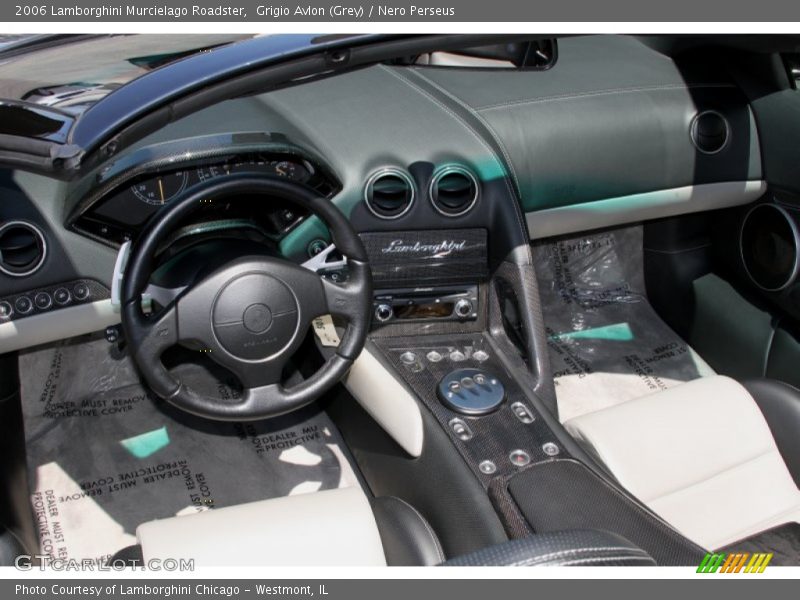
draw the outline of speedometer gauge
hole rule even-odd
[[[156,178],[145,180],[135,184],[130,188],[134,195],[143,202],[154,205],[161,205],[167,203],[179,194],[186,186],[188,179],[188,174],[184,170],[157,176]]]

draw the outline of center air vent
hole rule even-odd
[[[453,217],[465,214],[474,206],[478,198],[478,184],[474,175],[466,169],[458,166],[451,166],[443,169],[434,175],[430,187],[430,198],[435,209],[443,215]]]
[[[38,269],[44,261],[46,253],[46,245],[44,236],[38,228],[29,223],[21,221],[9,221],[0,226],[0,271],[8,275],[19,277],[30,275]]]
[[[409,175],[398,169],[385,169],[372,175],[368,181],[365,190],[365,197],[366,205],[373,214],[384,219],[392,219],[399,218],[410,210],[415,198],[414,184]]]

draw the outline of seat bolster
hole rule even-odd
[[[800,492],[777,447],[771,431],[759,406],[741,384],[725,376],[710,376],[688,382],[663,391],[575,418],[565,423],[566,429],[600,461],[626,489],[684,535],[702,547],[714,549],[767,528],[796,520],[800,511]]]
[[[800,488],[800,389],[780,381],[768,379],[751,379],[742,383],[756,402],[764,417],[771,431],[779,451],[796,485]]]
[[[386,561],[389,566],[430,566],[442,563],[445,559],[438,537],[426,519],[411,505],[399,498],[387,496],[373,499],[372,504],[373,511],[383,545]]]
[[[368,499],[359,487],[349,487],[254,502],[144,523],[137,528],[137,537],[141,546],[143,559],[192,559],[199,566],[386,566],[380,537]]]

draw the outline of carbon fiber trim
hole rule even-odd
[[[626,538],[647,552],[661,565],[697,565],[706,552],[681,535],[646,509],[598,477],[582,464],[573,460],[558,460],[535,465],[509,479],[508,490],[535,532],[548,532],[571,529],[598,529],[613,532]]]
[[[547,443],[556,444],[562,457],[568,455],[499,358],[496,348],[487,333],[458,335],[374,339],[375,344],[399,375],[416,393],[446,431],[455,446],[484,487],[488,488],[493,479],[515,473],[519,468],[508,459],[511,452],[519,449],[529,453],[531,464],[553,459],[542,448]],[[436,387],[441,378],[456,368],[477,368],[500,378],[506,388],[507,399],[496,412],[480,417],[468,417],[449,410],[436,397]],[[448,424],[454,418],[464,419],[472,432],[472,437],[467,441],[460,439]],[[524,423],[512,412],[511,405],[516,402],[523,404],[535,418],[532,423]],[[479,464],[487,459],[496,465],[495,472],[487,474],[481,471]],[[400,356],[411,351],[419,358],[413,365],[405,364]],[[445,357],[439,362],[432,362],[425,357],[431,351],[439,352]],[[453,361],[448,356],[454,351],[460,351],[466,357],[461,361]],[[490,357],[482,362],[475,359],[475,351],[485,351]]]
[[[487,233],[486,229],[454,229],[450,230],[426,230],[362,233],[361,238],[369,257],[375,288],[390,287],[437,285],[447,282],[480,282],[488,276],[488,254]]]

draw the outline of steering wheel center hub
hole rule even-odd
[[[294,338],[298,324],[298,304],[290,288],[281,280],[268,274],[251,272],[237,277],[226,284],[215,300],[213,311],[213,330],[220,344],[229,352],[238,357],[250,360],[264,360],[280,353]]]
[[[257,303],[249,306],[245,310],[243,314],[243,323],[245,328],[252,333],[258,334],[267,331],[273,323],[272,313],[269,307],[262,303]]]

